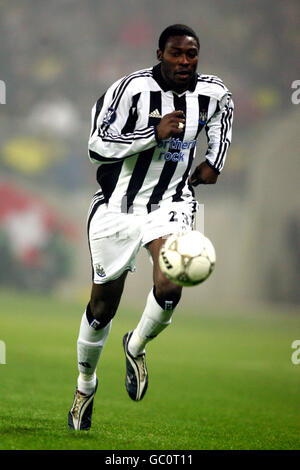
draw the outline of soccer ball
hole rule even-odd
[[[209,277],[215,267],[216,256],[214,247],[210,240],[198,231],[188,231],[180,234],[174,234],[167,238],[160,250],[159,257],[159,265],[164,275],[175,284],[182,286],[193,286],[201,283]]]

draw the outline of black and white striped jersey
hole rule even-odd
[[[188,90],[181,94],[171,91],[163,78],[159,64],[153,67],[141,70],[131,74],[115,82],[97,102],[92,109],[92,126],[89,142],[89,156],[92,162],[98,163],[97,180],[101,188],[95,195],[95,200],[106,202],[113,211],[141,214],[149,212],[171,201],[180,201],[192,198],[192,191],[188,183],[188,179],[196,150],[196,140],[204,126],[207,137],[208,147],[205,157],[208,164],[220,173],[223,168],[227,151],[231,141],[231,130],[233,114],[233,104],[230,93],[220,78],[212,75],[196,74]],[[182,110],[185,115],[185,123],[184,132],[176,137],[161,141],[157,140],[156,129],[162,116],[175,110]]]

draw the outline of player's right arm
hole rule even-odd
[[[157,145],[157,138],[154,126],[142,127],[137,124],[138,119],[137,108],[138,103],[135,103],[135,94],[132,84],[126,86],[126,77],[112,85],[102,97],[97,101],[92,110],[92,127],[88,145],[90,159],[94,162],[103,163],[109,163],[116,162]]]
[[[156,146],[159,141],[183,131],[177,127],[179,123],[184,121],[181,111],[175,111],[164,116],[157,126],[142,127],[139,123],[137,94],[133,82],[126,86],[126,81],[127,77],[124,79],[120,80],[111,86],[105,94],[97,101],[92,110],[92,125],[88,147],[91,161],[101,163],[110,163],[117,162],[149,148]]]

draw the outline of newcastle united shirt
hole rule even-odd
[[[219,174],[223,168],[227,151],[231,141],[231,133],[233,114],[233,103],[230,93],[220,78],[212,75],[196,74],[188,90],[180,94],[169,89],[160,72],[160,64],[153,67],[141,70],[131,74],[115,82],[97,102],[92,111],[92,126],[89,142],[89,156],[92,162],[99,164],[96,177],[101,189],[94,196],[96,202],[105,202],[114,211],[141,214],[150,212],[168,201],[179,201],[192,199],[192,192],[187,182],[196,152],[196,142],[201,129],[205,129],[208,147],[205,157],[208,164]],[[175,110],[182,110],[185,115],[185,124],[183,132],[175,137],[160,141],[157,137],[156,128],[163,116]]]

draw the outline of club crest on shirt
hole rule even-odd
[[[203,109],[203,110],[199,112],[199,123],[201,124],[205,124],[207,120],[207,110]]]
[[[114,108],[110,107],[107,110],[103,119],[103,123],[106,125],[111,125],[116,119],[116,112]]]
[[[100,264],[96,264],[95,266],[95,270],[96,272],[101,278],[106,276],[105,270],[104,269],[102,265]]]

